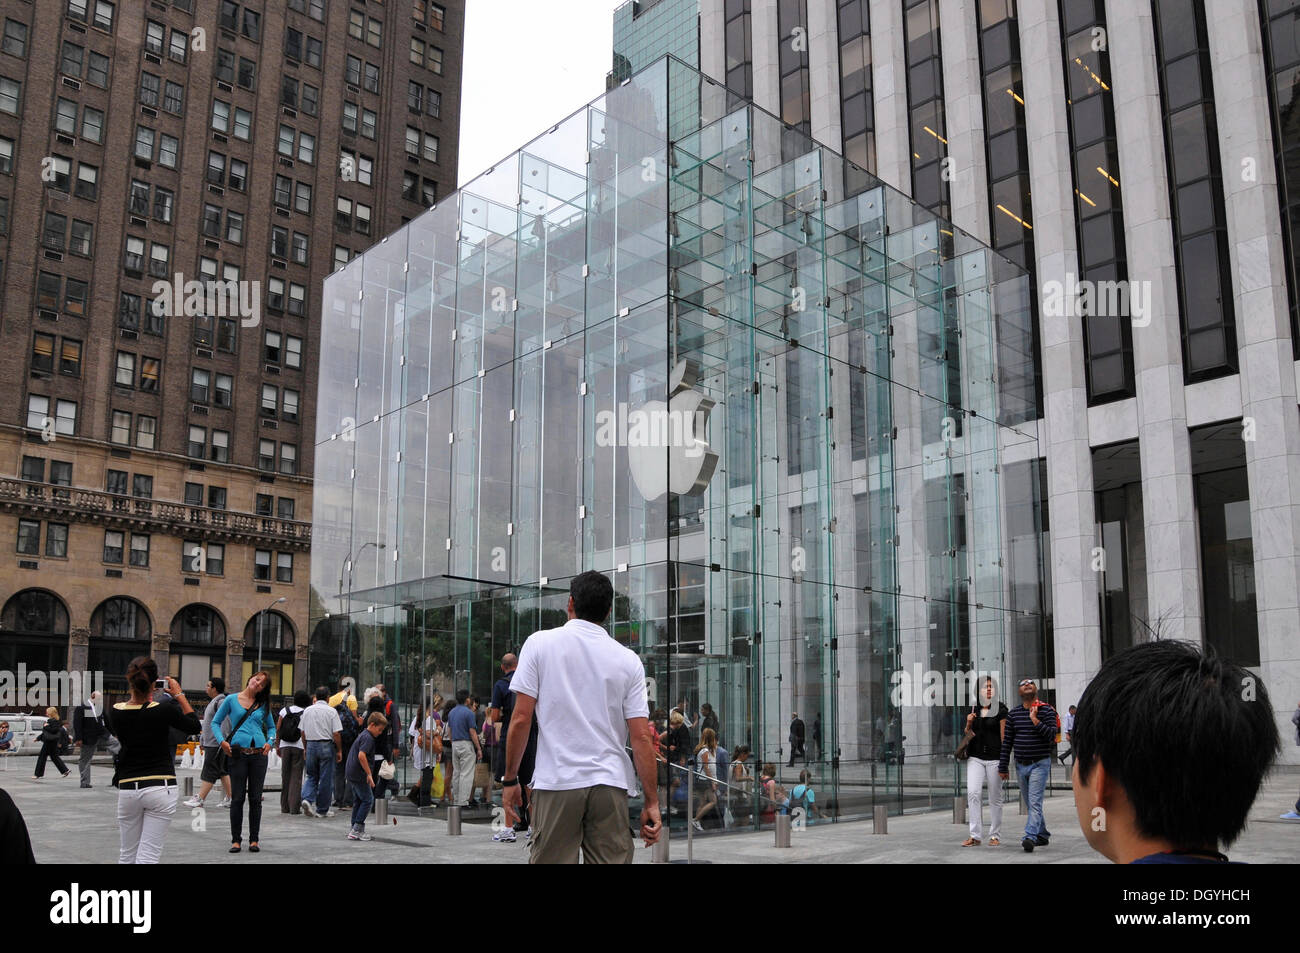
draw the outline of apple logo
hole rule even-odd
[[[715,400],[694,389],[699,377],[699,363],[690,359],[677,362],[670,375],[668,385],[669,404],[656,400],[626,414],[625,442],[632,478],[643,498],[648,501],[656,500],[667,492],[684,495],[702,492],[710,483],[719,459],[702,436]]]

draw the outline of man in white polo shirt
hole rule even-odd
[[[520,798],[518,772],[534,713],[538,724],[537,754],[532,783],[533,836],[529,863],[577,863],[580,846],[585,863],[631,863],[634,847],[628,816],[628,797],[636,794],[639,776],[643,799],[640,834],[647,846],[657,842],[661,832],[655,758],[648,726],[648,708],[643,664],[632,651],[614,640],[602,626],[613,605],[613,586],[604,575],[589,570],[573,578],[567,608],[568,622],[559,628],[536,632],[524,643],[510,688],[517,697],[508,735],[502,798],[509,822],[515,821]],[[630,736],[636,771],[624,748]]]

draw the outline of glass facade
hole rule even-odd
[[[406,723],[429,692],[468,688],[486,701],[500,658],[537,629],[562,623],[570,577],[589,568],[610,574],[617,594],[608,629],[643,658],[655,710],[711,704],[726,748],[749,745],[755,767],[772,761],[790,781],[806,766],[829,817],[948,804],[960,785],[952,751],[972,674],[991,672],[1010,698],[1014,677],[1050,674],[1041,574],[1044,525],[1036,439],[1000,426],[999,314],[1028,297],[1027,275],[1013,264],[858,168],[869,187],[846,196],[846,159],[798,134],[750,103],[732,109],[727,89],[670,57],[633,75],[329,277],[324,288],[314,511],[310,683],[387,684]],[[807,748],[794,769],[789,735],[795,712],[806,726]],[[1010,504],[1004,497],[1003,454],[1024,462]],[[1016,545],[1016,573],[1005,572],[1008,538]]]

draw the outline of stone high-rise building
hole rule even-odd
[[[0,559],[0,669],[101,669],[112,691],[132,655],[152,654],[194,693],[214,674],[238,681],[260,660],[283,694],[305,686],[314,433],[321,283],[326,275],[456,187],[464,0],[344,0],[113,2],[106,0],[14,0],[3,5],[0,53],[0,334],[0,535],[14,550]]]

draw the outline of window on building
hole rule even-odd
[[[281,552],[277,554],[276,581],[280,582],[289,583],[293,581],[293,554]]]
[[[16,549],[19,554],[26,555],[39,555],[41,526],[41,522],[19,518]]]
[[[259,443],[258,468],[264,471],[273,471],[275,467],[275,442],[271,440],[261,439]]]
[[[255,550],[254,579],[260,581],[270,581],[271,577],[271,552],[267,550],[260,550]]]
[[[122,564],[123,559],[124,535],[122,531],[106,530],[104,535],[103,554],[103,563]]]
[[[221,430],[212,430],[212,440],[210,452],[210,458],[213,462],[222,463],[229,463],[229,432]]]
[[[151,450],[155,449],[156,443],[157,417],[141,414],[136,417],[136,447],[140,449]]]
[[[56,523],[48,523],[46,527],[46,543],[45,556],[59,558],[66,558],[67,554],[69,529],[68,524]]]

